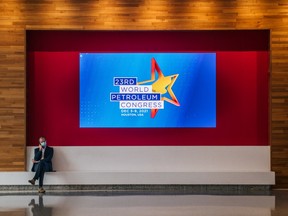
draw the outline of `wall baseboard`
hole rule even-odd
[[[70,195],[82,193],[85,195],[104,195],[108,194],[113,195],[148,195],[183,194],[193,194],[226,195],[271,195],[271,185],[176,185],[170,184],[172,185],[45,185],[45,189],[49,194],[54,195],[61,195],[65,194]],[[0,195],[19,194],[28,194],[37,192],[37,186],[27,185],[0,185]]]

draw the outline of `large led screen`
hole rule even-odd
[[[166,127],[175,128],[211,128],[216,127],[216,53],[80,53],[80,128],[162,128]]]

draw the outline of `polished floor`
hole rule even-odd
[[[288,190],[277,190],[268,194],[260,195],[215,195],[175,194],[162,194],[152,193],[139,194],[116,193],[118,194],[104,193],[48,193],[40,196],[36,193],[26,194],[18,194],[0,193],[0,215],[11,216],[37,216],[41,215],[46,216],[72,216],[76,215],[89,216],[143,216],[233,216],[288,216]]]

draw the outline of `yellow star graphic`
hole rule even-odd
[[[153,57],[151,63],[151,79],[146,81],[138,82],[137,84],[139,85],[155,81],[152,85],[152,91],[156,93],[160,93],[163,95],[168,92],[169,96],[170,94],[171,99],[168,98],[163,96],[162,95],[161,100],[166,101],[176,106],[180,106],[180,104],[175,95],[172,89],[172,87],[174,84],[179,74],[176,74],[168,76],[164,76],[164,75],[161,70],[156,61]],[[155,117],[158,111],[158,109],[152,109],[151,112],[151,118]],[[156,77],[155,68],[158,74],[158,78],[155,82]]]

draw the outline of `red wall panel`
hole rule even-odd
[[[155,36],[155,32],[136,32],[135,38],[131,37],[131,32],[105,32],[95,44],[95,32],[83,32],[85,37],[79,32],[72,33],[68,31],[59,32],[49,31],[27,32],[27,145],[35,145],[39,136],[46,136],[50,145],[55,146],[118,146],[133,145],[137,146],[150,145],[229,145],[268,145],[268,86],[269,56],[266,33],[256,42],[244,46],[242,42],[237,43],[237,40],[245,39],[242,31],[240,35],[229,32],[231,39],[225,42],[225,36],[221,38],[221,34],[225,35],[225,31],[218,32],[216,36],[210,37],[205,33],[205,37],[195,36],[198,45],[193,46],[191,40],[193,32],[189,32],[191,37],[185,36],[185,32],[161,32],[157,35],[167,34],[169,39],[180,38],[179,44],[171,46],[168,39],[162,41]],[[97,52],[152,52],[156,46],[158,52],[173,52],[215,51],[217,55],[217,89],[217,128],[178,128],[114,129],[96,129],[79,128],[79,53],[84,51]],[[138,39],[144,37],[145,33],[149,35],[150,40],[144,42],[139,45]],[[112,44],[108,42],[112,40],[114,35],[115,40]],[[248,34],[250,38],[256,38]],[[107,43],[103,43],[107,38]],[[105,34],[109,35],[108,39]]]

